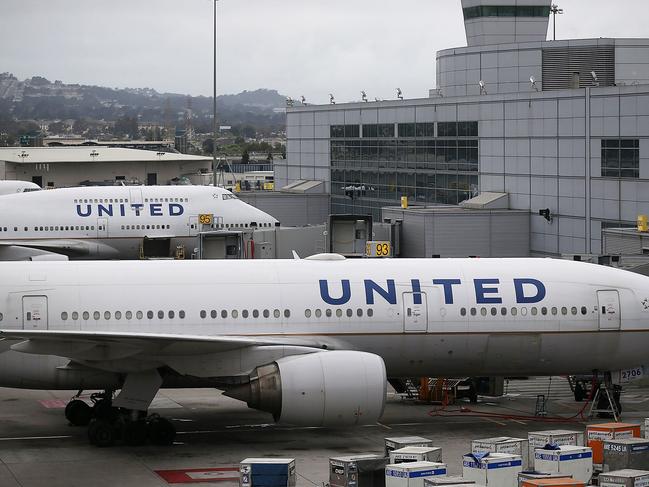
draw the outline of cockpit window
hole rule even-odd
[[[239,198],[235,195],[231,193],[226,193],[222,194],[222,200],[228,200],[237,199]]]

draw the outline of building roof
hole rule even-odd
[[[213,159],[209,157],[167,152],[161,152],[124,148],[96,146],[88,147],[26,147],[0,148],[0,161],[22,164],[47,163],[73,163],[86,162],[90,163],[97,162],[109,163],[118,162],[151,162],[164,161],[207,162]]]

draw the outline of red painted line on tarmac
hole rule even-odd
[[[68,402],[69,401],[57,399],[50,399],[48,400],[39,400],[38,402],[44,407],[50,409],[61,409],[65,408]]]
[[[154,472],[169,484],[179,484],[202,483],[228,481],[239,481],[239,467],[233,466],[223,467],[195,469],[163,470],[155,470]]]

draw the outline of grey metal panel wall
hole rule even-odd
[[[401,253],[402,257],[409,257],[413,258],[418,257],[430,257],[427,253],[426,244],[427,240],[426,235],[426,219],[423,215],[407,213],[403,217],[402,230]]]
[[[617,233],[611,233],[604,231],[603,234],[603,254],[618,254],[629,255],[642,254],[643,240],[641,236],[636,234],[630,235],[624,235]]]
[[[329,212],[329,194],[300,194],[278,193],[254,193],[240,193],[239,197],[246,202],[273,216],[280,221],[283,226],[299,226],[323,224],[327,219]]]
[[[434,253],[446,257],[457,257],[480,256],[487,257],[489,253],[490,234],[488,213],[482,214],[463,214],[440,214],[435,216]]]
[[[589,74],[593,71],[597,74],[599,86],[615,86],[615,45],[610,45],[606,46],[592,46],[543,48],[542,81],[543,90],[559,90],[573,88],[572,84],[574,73],[579,73],[579,89],[596,85]]]
[[[530,219],[528,214],[522,213],[493,213],[491,217],[490,240],[490,257],[526,257],[530,255]]]

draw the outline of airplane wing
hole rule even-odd
[[[105,244],[95,241],[90,242],[81,240],[69,239],[34,239],[32,240],[5,240],[0,242],[0,260],[17,260],[11,255],[21,255],[25,253],[26,249],[35,249],[41,251],[64,255],[70,257],[89,255],[92,250],[95,254],[99,250],[109,256],[113,254],[117,257],[117,251],[113,248]]]
[[[28,354],[60,356],[85,365],[119,373],[168,366],[182,374],[206,377],[234,375],[284,356],[316,352],[336,347],[322,339],[284,336],[260,337],[234,336],[216,336],[137,333],[39,330],[0,330],[0,339],[5,341],[2,348]],[[14,342],[10,346],[5,342]]]

